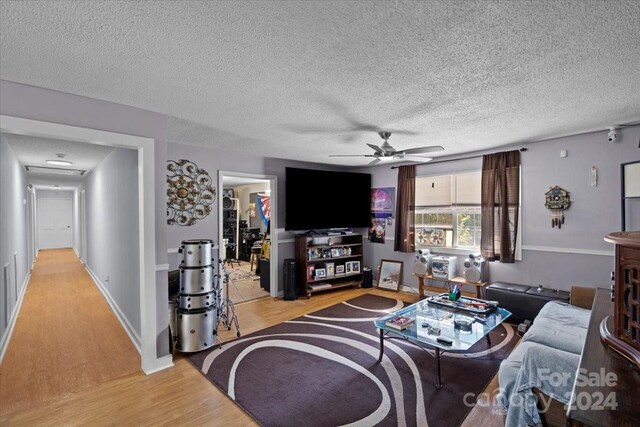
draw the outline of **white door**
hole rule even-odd
[[[67,248],[72,247],[72,199],[55,199],[44,198],[38,200],[38,249]]]

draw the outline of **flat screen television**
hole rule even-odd
[[[285,199],[285,230],[317,230],[335,228],[358,228],[369,227],[371,219],[371,174],[329,171],[294,168],[286,168]]]

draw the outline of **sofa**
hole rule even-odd
[[[498,374],[500,388],[497,400],[506,410],[505,426],[557,426],[566,426],[566,410],[565,405],[569,403],[587,333],[595,289],[588,288],[572,287],[570,302],[552,301],[545,304],[535,318],[531,327],[524,335],[520,343],[507,359],[502,362]]]

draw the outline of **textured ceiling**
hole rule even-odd
[[[4,133],[4,135],[19,161],[23,166],[32,166],[51,167],[67,169],[77,169],[89,171],[96,167],[114,148],[110,147],[99,145],[23,135]],[[29,172],[30,182],[35,178],[48,179],[78,182],[84,180],[82,176],[62,178],[58,175],[51,175]],[[66,155],[63,160],[72,162],[71,166],[48,165],[45,160],[56,160],[58,153]]]
[[[3,0],[0,4],[0,78],[144,108],[171,116],[168,127],[170,142],[198,144],[262,156],[347,164],[366,164],[368,159],[329,159],[328,154],[371,153],[364,143],[381,143],[374,131],[348,131],[357,121],[382,129],[405,129],[417,135],[393,135],[389,141],[399,149],[435,144],[445,146],[444,155],[595,130],[640,119],[640,1],[630,0],[459,1],[213,2],[97,2],[93,1],[17,2]],[[330,132],[301,132],[318,128]]]

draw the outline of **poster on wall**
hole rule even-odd
[[[377,243],[384,243],[387,232],[387,225],[390,225],[391,219],[393,215],[393,210],[395,203],[395,187],[385,187],[383,188],[373,188],[371,192],[371,210],[372,216],[369,231],[369,241]]]

